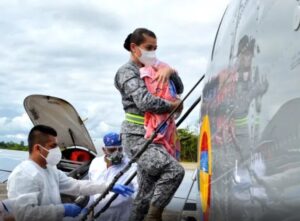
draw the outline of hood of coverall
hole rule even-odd
[[[97,153],[96,149],[86,128],[83,121],[75,109],[71,104],[64,100],[56,97],[41,95],[31,95],[26,97],[24,101],[24,105],[25,109],[31,120],[34,125],[43,124],[49,126],[53,128],[57,131],[58,137],[58,144],[60,148],[64,149],[73,148],[84,149],[91,153],[92,155],[96,155]]]

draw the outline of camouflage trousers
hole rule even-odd
[[[142,221],[147,213],[149,208],[150,203],[156,207],[163,208],[169,203],[181,182],[184,176],[184,168],[171,156],[170,156],[163,146],[159,144],[150,144],[146,150],[137,161],[138,167],[138,172],[137,170],[139,189],[137,195],[133,203],[132,210],[129,221]],[[128,134],[122,134],[122,145],[129,158],[130,158],[138,151],[142,148],[146,141],[146,140],[142,135]]]

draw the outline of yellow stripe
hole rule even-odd
[[[246,122],[242,123],[235,123],[235,126],[241,127],[242,126],[247,126],[249,124]]]
[[[144,120],[144,117],[142,116],[129,113],[126,113],[126,116],[137,118]]]
[[[246,118],[241,118],[233,120],[235,121],[235,125],[238,126],[243,126],[248,124],[248,117],[244,117]]]
[[[235,122],[243,122],[248,121],[248,120],[247,116],[246,118],[235,119]]]
[[[125,120],[132,123],[140,125],[144,125],[144,118],[143,116],[127,113],[125,115]]]

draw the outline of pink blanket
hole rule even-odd
[[[157,74],[157,70],[168,65],[162,62],[157,61],[154,67],[150,66],[144,67],[140,69],[140,76],[145,82],[147,88],[150,93],[156,96],[164,99],[168,101],[174,101],[178,99],[175,88],[174,84],[170,81],[160,86],[156,79]],[[180,154],[180,143],[179,138],[177,134],[175,121],[174,118],[170,118],[167,122],[166,126],[160,131],[154,140],[154,143],[158,143],[163,145],[166,149],[170,155],[172,155],[175,159],[179,160]],[[144,123],[146,131],[145,138],[149,138],[155,129],[168,117],[169,113],[163,114],[157,114],[146,112],[145,115],[145,119]]]

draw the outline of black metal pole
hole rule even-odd
[[[191,106],[184,114],[176,123],[176,127],[178,127],[186,118],[196,106],[201,100],[201,95]]]
[[[161,125],[153,132],[151,136],[146,142],[139,152],[137,152],[123,169],[117,174],[109,185],[104,191],[88,209],[87,213],[82,217],[82,221],[86,220],[89,214],[98,204],[101,200],[105,198],[105,197],[113,187],[118,180],[131,166],[144,152],[153,141],[157,134],[168,120],[173,116],[176,111],[180,108],[183,103],[189,96],[204,78],[205,76],[204,74],[196,83],[192,88],[185,96],[177,107],[173,109],[165,121],[161,123]]]
[[[119,195],[120,194],[115,193],[106,204],[105,204],[103,208],[94,215],[94,219],[96,219],[109,208],[111,204]],[[124,184],[127,185],[129,185],[133,179],[134,179],[137,174],[136,170],[126,181]]]
[[[191,106],[185,113],[178,121],[176,124],[176,127],[179,127],[181,123],[182,123],[195,107],[201,100],[201,95]],[[103,213],[107,210],[113,201],[117,198],[119,194],[115,193],[100,211],[97,212],[94,217],[96,219]],[[126,180],[125,185],[129,185],[133,179],[134,179],[137,174],[136,170],[130,177]]]

